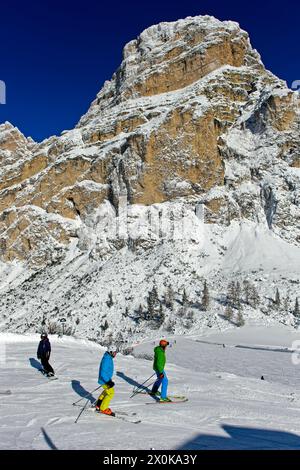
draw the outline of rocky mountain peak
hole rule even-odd
[[[86,113],[75,128],[36,144],[7,122],[0,127],[0,254],[3,270],[3,289],[11,288],[25,280],[32,269],[41,276],[29,288],[39,292],[41,280],[59,288],[54,276],[61,280],[67,275],[69,298],[60,293],[60,300],[71,316],[70,291],[78,296],[82,286],[106,291],[111,285],[105,281],[103,264],[108,263],[107,276],[119,276],[118,282],[124,286],[127,297],[142,302],[139,283],[134,284],[132,276],[140,269],[145,271],[144,285],[160,273],[166,284],[169,278],[181,289],[176,273],[189,277],[188,286],[196,285],[203,274],[222,285],[225,266],[232,265],[225,252],[243,257],[258,233],[267,232],[261,246],[273,246],[273,236],[280,244],[280,250],[295,259],[300,240],[300,173],[299,99],[297,94],[288,89],[284,82],[265,69],[257,52],[252,48],[247,34],[235,22],[218,20],[207,15],[152,26],[124,47],[122,63],[110,81],[106,82]],[[181,244],[163,237],[162,214],[168,213],[170,225],[174,228],[183,210],[190,243]],[[82,293],[82,307],[84,311],[97,316],[93,303],[87,306],[86,294]],[[42,296],[33,301],[32,312],[41,308]],[[256,273],[258,260],[250,261],[247,269]],[[246,232],[237,230],[237,224],[247,224]],[[199,206],[205,219],[199,222]],[[239,264],[238,260],[231,269],[233,273]],[[137,263],[130,273],[125,270]],[[208,258],[205,267],[201,261]],[[194,256],[198,263],[190,262]]]

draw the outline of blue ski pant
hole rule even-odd
[[[164,374],[164,377],[162,378],[158,377],[160,376],[160,373],[156,371],[157,377],[157,379],[152,388],[152,392],[157,392],[160,386],[161,386],[161,398],[167,398],[168,379],[164,370],[162,373]]]

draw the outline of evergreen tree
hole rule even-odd
[[[254,285],[249,282],[248,280],[244,280],[243,283],[243,293],[245,301],[246,304],[251,306],[253,308],[257,308],[259,304],[260,300],[258,293]]]
[[[160,303],[159,310],[159,317],[162,317],[164,315],[163,311],[163,307],[162,303]]]
[[[184,307],[188,306],[189,303],[185,287],[184,289],[182,299],[182,304]]]
[[[256,308],[258,307],[260,302],[260,298],[256,288],[254,285],[251,285],[250,288],[249,303],[252,308]]]
[[[147,312],[147,319],[152,319],[155,317],[157,308],[158,308],[160,303],[159,301],[157,289],[155,284],[152,289],[149,293],[147,300],[147,307],[148,305]]]
[[[243,312],[241,306],[238,310],[237,323],[238,326],[240,327],[244,326],[245,322],[243,316]]]
[[[240,308],[241,304],[241,299],[242,293],[241,286],[239,281],[236,282],[235,291],[235,306],[238,308]]]
[[[169,285],[167,289],[167,291],[165,296],[166,306],[172,310],[173,310],[174,306],[174,293],[173,289],[171,285]]]
[[[143,308],[141,304],[140,304],[138,308],[138,316],[139,318],[143,317]]]
[[[128,317],[129,313],[129,309],[126,305],[125,312],[123,314],[124,317]]]
[[[279,308],[281,303],[280,294],[278,288],[276,290],[275,300],[274,303],[276,308]]]
[[[239,309],[241,305],[242,295],[242,289],[239,281],[235,282],[233,281],[232,280],[228,286],[227,301],[230,304],[232,308]]]
[[[300,311],[298,298],[296,298],[295,305],[293,313],[294,316],[299,318],[300,316]]]
[[[108,307],[111,308],[113,305],[114,304],[113,299],[112,291],[110,291],[109,294],[107,302],[106,302]]]
[[[286,297],[285,298],[283,304],[283,310],[285,313],[289,313],[290,307],[290,300],[288,296]]]
[[[158,322],[159,326],[163,324],[165,319],[165,316],[162,303],[160,303],[159,310]]]
[[[224,315],[227,320],[231,321],[233,317],[233,312],[232,308],[230,304],[227,304],[226,306]]]
[[[192,321],[193,321],[194,317],[194,313],[191,309],[188,313],[187,311],[187,315],[186,315],[189,320]]]
[[[243,283],[243,292],[245,300],[245,303],[249,305],[250,304],[251,290],[251,286],[249,281],[248,280],[244,280]]]
[[[206,280],[204,280],[204,285],[202,299],[202,307],[205,312],[208,308],[210,303],[210,298],[209,291],[208,289]]]
[[[154,317],[155,313],[155,304],[153,300],[153,297],[149,294],[148,298],[147,299],[147,314],[146,319],[152,319]]]

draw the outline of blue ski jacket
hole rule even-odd
[[[102,358],[99,369],[99,373],[98,382],[101,386],[111,380],[114,372],[114,365],[112,356],[107,352],[106,351]]]
[[[49,359],[51,351],[51,347],[50,343],[48,339],[46,339],[40,341],[37,352],[37,358],[39,359],[43,358],[47,358]]]

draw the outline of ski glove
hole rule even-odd
[[[107,388],[111,388],[114,387],[115,383],[111,380],[110,379],[107,383],[106,381],[106,385],[109,387]]]

